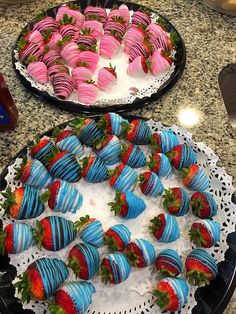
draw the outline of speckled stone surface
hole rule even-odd
[[[200,0],[157,0],[137,0],[137,2],[156,10],[170,20],[178,30],[185,42],[187,51],[187,63],[183,76],[171,91],[159,100],[142,109],[138,110],[132,113],[159,120],[168,125],[176,124],[181,125],[178,116],[179,111],[188,107],[196,109],[200,117],[200,122],[193,127],[186,128],[194,134],[194,140],[204,142],[215,151],[220,158],[219,165],[225,167],[229,175],[233,176],[234,187],[236,183],[236,139],[229,121],[220,93],[218,85],[218,74],[223,66],[236,61],[236,18],[219,14],[211,10]],[[11,51],[14,43],[21,29],[40,11],[61,3],[61,0],[41,0],[25,5],[14,5],[8,6],[0,5],[0,51],[1,55],[0,62],[0,70],[4,75],[19,110],[19,123],[14,132],[0,133],[0,172],[11,159],[37,133],[41,133],[53,127],[74,117],[75,115],[55,108],[43,103],[32,95],[22,86],[13,69],[11,59]],[[231,314],[236,312],[236,296],[231,301],[225,313]]]

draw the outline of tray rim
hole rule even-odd
[[[222,314],[226,308],[236,288],[236,262],[235,262],[233,271],[231,275],[231,279],[228,285],[226,290],[223,295],[216,307],[216,308],[209,312],[205,312],[203,308],[199,308],[199,303],[196,297],[197,305],[193,309],[192,313],[199,314],[203,314],[207,313],[214,314]],[[0,174],[0,192],[4,189],[3,185],[6,185],[5,179],[4,179],[8,171],[8,167],[14,163],[16,158],[21,158],[26,152],[27,148],[32,141],[31,141],[15,154],[15,155],[10,161],[4,168]],[[64,127],[69,124],[69,122],[73,121],[75,118],[59,124],[38,135],[41,137],[46,135],[50,136],[53,130],[57,127]],[[0,293],[0,310],[4,310],[3,314],[15,314],[9,310],[6,304]],[[236,257],[236,230],[229,234],[226,241],[229,247],[225,254],[231,249],[230,244],[229,237],[232,236],[234,237],[235,245],[234,243],[235,248],[233,248],[235,257]],[[138,115],[126,114],[121,115],[129,120],[134,119],[141,119],[147,121],[151,119],[149,119]],[[97,114],[92,114],[85,116],[96,119],[101,115]],[[211,286],[211,283],[210,285],[198,288],[196,291],[195,296],[201,289],[205,289]],[[232,195],[232,200],[236,205],[236,194],[235,191]],[[218,267],[226,261],[225,258],[222,262],[218,263]],[[216,280],[219,276],[219,273],[216,278]],[[198,310],[194,312],[194,309]]]
[[[70,101],[62,100],[58,100],[55,96],[50,96],[47,92],[43,92],[32,86],[28,80],[23,76],[17,68],[15,64],[17,60],[15,59],[14,52],[16,49],[16,45],[22,34],[22,31],[28,26],[30,26],[34,23],[35,17],[23,28],[18,36],[12,49],[12,59],[13,67],[16,73],[19,80],[29,92],[42,101],[48,105],[52,105],[58,108],[66,110],[70,112],[82,112],[90,114],[97,113],[103,113],[112,111],[121,113],[122,112],[130,111],[147,106],[154,101],[159,99],[171,89],[175,85],[182,75],[185,68],[186,62],[186,49],[185,44],[180,34],[173,24],[165,17],[157,11],[150,9],[143,5],[133,2],[124,1],[118,0],[108,0],[108,5],[110,1],[119,5],[123,3],[129,6],[135,6],[139,8],[146,8],[152,12],[157,14],[166,21],[169,29],[174,29],[179,37],[180,39],[180,46],[177,51],[181,56],[180,63],[176,66],[174,71],[171,75],[169,79],[154,93],[150,97],[136,98],[132,103],[120,104],[115,104],[106,106],[102,106],[90,105],[91,106],[84,105]],[[84,0],[76,0],[59,4],[44,11],[46,12],[55,10],[64,4],[77,3],[77,4]],[[99,0],[96,2],[103,2],[103,0]]]

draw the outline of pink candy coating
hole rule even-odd
[[[130,53],[130,50],[134,44],[139,43],[143,43],[144,39],[145,39],[145,35],[144,31],[135,25],[132,25],[128,30],[126,33],[124,42],[125,46],[124,52],[128,54]]]
[[[75,23],[78,28],[80,29],[83,23],[84,17],[84,15],[80,12],[77,10],[70,9],[67,5],[64,5],[59,8],[56,15],[56,21],[58,21],[62,20],[65,14],[69,17],[72,17],[73,19],[71,24]]]
[[[56,32],[52,33],[52,34],[47,44],[47,46],[51,49],[55,50],[59,50],[58,42],[62,40],[62,35],[60,33]]]
[[[100,46],[100,54],[101,56],[106,58],[111,59],[119,52],[121,45],[121,43],[116,39],[113,36],[105,34],[101,39]]]
[[[82,28],[82,30],[86,29],[86,28],[91,30],[91,36],[92,36],[97,39],[98,38],[100,38],[103,34],[103,24],[100,22],[96,20],[86,20],[88,21],[84,21]]]
[[[79,49],[76,43],[72,42],[71,42],[67,44],[62,48],[60,53],[62,58],[66,61],[67,64],[73,67],[75,67],[79,60],[79,56],[80,54]]]
[[[146,75],[148,71],[146,65],[143,66],[145,59],[143,56],[137,56],[139,57],[135,58],[133,62],[129,64],[128,68],[127,69],[127,74],[132,77],[141,77],[146,76]]]
[[[63,38],[64,37],[68,37],[70,36],[73,40],[76,36],[77,38],[80,34],[79,28],[75,25],[67,24],[68,25],[64,25],[60,27],[59,31]]]
[[[63,99],[65,99],[69,97],[73,91],[75,86],[75,83],[72,77],[67,74],[67,73],[66,73],[63,72],[55,74],[52,78],[52,83],[55,95],[60,98]]]
[[[41,47],[44,46],[44,39],[41,33],[37,30],[31,30],[33,31],[29,31],[24,37],[24,40],[27,41],[27,39],[30,43],[34,43]]]
[[[79,62],[83,62],[87,63],[87,67],[93,72],[96,70],[99,59],[99,55],[95,52],[87,51],[82,51],[79,55],[78,63]]]
[[[166,34],[162,27],[159,25],[153,22],[152,22],[147,26],[146,31],[147,35],[151,42],[154,41],[158,37],[166,36]]]
[[[42,62],[38,61],[34,62],[33,62],[28,65],[27,70],[28,74],[37,82],[41,84],[45,84],[47,83],[49,79],[48,77],[48,73],[46,65]]]
[[[155,50],[151,58],[151,73],[155,76],[162,73],[167,71],[171,66],[167,60],[162,56],[163,51],[162,49],[159,49]]]
[[[89,80],[90,80],[93,74],[93,72],[88,68],[83,66],[79,66],[72,69],[72,76],[74,79],[77,85],[82,82]]]
[[[97,86],[93,84],[89,84],[85,82],[78,84],[77,93],[79,102],[83,104],[90,105],[95,103],[98,95],[98,88]]]
[[[35,30],[39,30],[37,31],[42,32],[46,30],[51,29],[53,31],[57,31],[58,27],[58,23],[54,18],[50,16],[47,16],[41,20],[33,25],[33,29]]]
[[[117,79],[110,71],[105,68],[101,68],[98,73],[98,87],[99,89],[104,91],[107,90],[111,90],[113,88],[117,81]]]

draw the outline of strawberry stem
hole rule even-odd
[[[19,291],[17,292],[21,292],[22,296],[21,299],[22,303],[29,303],[29,302],[31,298],[31,285],[28,276],[27,272],[25,272],[17,278],[19,278],[19,281],[14,284],[14,287]]]

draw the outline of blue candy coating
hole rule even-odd
[[[26,182],[27,185],[38,188],[47,187],[52,182],[52,178],[50,174],[44,166],[39,160],[35,159],[33,159],[31,164],[30,167],[31,172],[29,177]]]
[[[164,230],[161,237],[158,241],[161,242],[169,243],[177,240],[180,236],[180,232],[178,224],[176,218],[168,214],[164,214],[166,223]]]
[[[78,137],[82,144],[84,144],[88,146],[92,146],[94,142],[100,138],[104,135],[103,131],[98,128],[96,123],[94,120],[90,119],[88,124],[84,125],[79,131],[78,133]]]
[[[114,283],[117,284],[126,280],[128,277],[130,273],[131,269],[131,267],[127,260],[127,259],[122,253],[116,252],[118,253],[113,253],[105,255],[104,259],[108,259],[112,269],[113,279],[114,277]]]
[[[178,138],[172,130],[163,130],[165,131],[161,131],[159,135],[160,135],[161,141],[161,150],[164,154],[165,153],[172,149],[173,147],[178,145],[179,144],[179,140]]]
[[[13,252],[11,253],[20,253],[26,250],[30,247],[34,245],[33,232],[33,228],[30,226],[23,223],[14,222],[13,225]]]
[[[26,219],[38,217],[44,210],[44,206],[40,198],[39,190],[36,189],[32,187],[26,185],[24,189],[24,194],[22,202],[20,206],[20,209],[16,218],[21,220],[22,219]]]
[[[77,182],[79,181],[81,177],[80,170],[80,166],[76,159],[74,155],[70,153],[68,153],[64,155],[53,164],[49,170],[50,173],[55,177],[72,183]]]
[[[128,206],[128,211],[127,216],[123,217],[127,219],[132,219],[137,217],[139,215],[145,210],[146,206],[145,202],[140,198],[137,196],[132,192],[126,192],[126,199]]]
[[[73,248],[75,248],[82,253],[85,258],[88,271],[88,278],[86,279],[90,279],[94,277],[94,276],[97,272],[99,268],[99,253],[96,247],[87,243],[78,243],[80,244],[76,244]]]
[[[169,160],[166,156],[165,154],[159,153],[158,155],[161,157],[160,166],[158,173],[155,173],[158,175],[162,177],[162,176],[165,177],[170,177],[172,173],[172,167]]]
[[[190,190],[197,191],[203,191],[207,189],[208,189],[209,185],[209,180],[203,168],[199,167],[198,172],[194,175],[192,179],[187,186]]]
[[[146,164],[146,158],[144,154],[140,148],[136,145],[133,145],[133,149],[130,155],[128,160],[127,165],[133,168],[137,168],[144,167]]]
[[[162,251],[157,255],[156,262],[158,261],[159,262],[164,261],[164,263],[170,265],[170,266],[175,268],[177,273],[179,274],[182,270],[183,269],[183,265],[182,261],[180,257],[176,251],[172,249],[166,249]]]
[[[83,147],[76,135],[73,135],[73,134],[64,138],[58,142],[56,144],[60,151],[66,151],[77,156],[77,157],[81,157],[83,155],[84,151]]]
[[[85,178],[88,182],[95,183],[101,182],[105,181],[108,177],[108,170],[105,164],[100,158],[96,157],[93,162]]]
[[[140,238],[133,241],[131,242],[134,243],[140,248],[140,249],[145,262],[145,266],[148,266],[154,263],[155,259],[155,254],[156,256],[155,250],[152,244],[148,241],[144,239]]]
[[[80,237],[83,241],[93,245],[96,247],[100,247],[104,245],[104,241],[103,236],[104,238],[104,231],[101,223],[99,220],[95,220],[85,224],[85,226],[82,226],[82,230],[79,230],[79,235]]]
[[[115,225],[108,229],[114,231],[115,233],[119,235],[119,236],[122,240],[124,244],[124,246],[127,246],[130,240],[131,234],[131,233],[127,227],[125,225],[121,224],[116,224],[118,225]]]
[[[29,268],[34,267],[39,271],[43,283],[44,289],[45,299],[47,299],[51,297],[57,289],[65,280],[68,276],[68,270],[64,262],[58,259],[42,258],[37,260],[29,266]]]
[[[51,152],[54,147],[55,146],[51,143],[53,142],[49,142],[37,152],[34,154],[33,155],[31,150],[31,157],[40,161],[45,167],[47,164],[45,160],[45,156],[51,153]]]
[[[150,128],[146,122],[140,119],[138,122],[137,131],[134,137],[133,143],[140,145],[150,144],[149,143],[149,141],[151,136],[151,132]]]
[[[162,184],[160,179],[156,174],[152,172],[150,177],[149,178],[147,186],[145,190],[143,191],[142,191],[144,195],[151,196],[155,198],[163,194],[164,190],[164,186]]]
[[[186,282],[182,279],[178,278],[169,277],[164,279],[161,281],[167,283],[171,286],[178,298],[179,302],[178,311],[183,307],[183,305],[187,303],[187,298],[189,290],[189,288]]]
[[[76,213],[82,205],[83,200],[83,196],[81,194],[73,185],[68,182],[64,181],[61,181],[59,190],[56,196],[56,206],[52,211],[65,213],[68,212]]]
[[[132,191],[137,180],[138,176],[137,172],[135,170],[128,166],[125,166],[123,170],[122,170],[113,187],[116,190],[121,192]]]
[[[218,273],[218,267],[215,260],[206,250],[199,248],[195,249],[186,257],[188,258],[192,258],[197,260],[198,261],[199,261],[210,269],[214,277],[215,278]]]
[[[127,120],[123,118],[119,115],[116,113],[109,113],[111,124],[111,130],[113,135],[120,136],[121,132],[121,122],[127,122],[128,124],[128,120]]]
[[[84,281],[86,282],[72,282],[63,286],[59,291],[64,291],[70,297],[73,302],[78,314],[82,314],[86,312],[89,306],[92,302],[92,294],[96,291],[94,287],[91,283]]]
[[[188,167],[193,164],[197,163],[197,156],[196,154],[189,145],[183,144],[181,144],[182,148],[181,158],[180,161],[179,165],[178,170],[185,167]]]
[[[111,165],[115,164],[116,163],[120,160],[121,146],[119,139],[115,136],[114,135],[107,145],[97,152],[96,151],[97,156],[103,160],[106,164]]]

